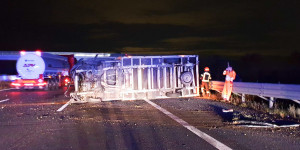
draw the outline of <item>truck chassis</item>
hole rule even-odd
[[[73,68],[71,72],[74,80],[75,92],[71,93],[71,101],[75,103],[120,100],[156,99],[160,98],[177,97],[186,97],[199,96],[199,87],[198,56],[194,55],[171,55],[167,56],[127,56],[112,58],[95,58],[87,60],[80,60]]]

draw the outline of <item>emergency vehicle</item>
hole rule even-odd
[[[74,56],[70,56],[64,57],[66,56],[53,55],[49,53],[44,53],[39,50],[35,51],[25,51],[20,51],[20,56],[16,64],[16,69],[18,73],[19,78],[11,83],[11,86],[17,89],[35,89],[54,90],[67,85],[71,82],[71,78],[69,76],[69,72],[70,68],[74,66]]]

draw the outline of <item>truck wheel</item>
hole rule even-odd
[[[54,84],[53,79],[49,79],[48,82],[49,86],[49,90],[53,90],[54,88]]]
[[[54,83],[55,83],[55,88],[56,90],[59,89],[59,81],[56,79]]]
[[[48,91],[49,89],[50,91],[50,87],[49,80],[46,80],[45,78],[46,84],[44,88],[44,90]]]
[[[185,85],[190,85],[188,84],[192,83],[193,79],[193,77],[192,73],[187,71],[188,72],[185,72],[181,73],[180,78],[181,83]]]
[[[49,89],[49,84],[48,81],[44,88],[44,90],[48,91]]]

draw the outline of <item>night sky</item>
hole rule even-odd
[[[221,74],[229,61],[242,81],[251,82],[294,83],[300,84],[300,29],[300,2],[296,0],[281,1],[275,0],[228,1],[220,0],[161,0],[157,1],[149,0],[113,0],[107,1],[85,0],[60,0],[36,1],[26,0],[22,1],[6,0],[1,0],[0,5],[0,51],[16,51],[22,49],[30,50],[41,49],[45,51],[69,51],[92,52],[155,54],[194,54],[199,55],[201,68],[208,65],[214,74],[215,79],[224,78]]]

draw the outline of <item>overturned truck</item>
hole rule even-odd
[[[70,94],[72,102],[76,102],[80,103],[84,102],[88,102],[118,100],[156,99],[158,98],[179,97],[190,97],[199,95],[199,84],[198,61],[198,55],[168,55],[166,56],[131,56],[109,57],[104,58],[102,57],[98,57],[87,59],[80,59],[71,71],[72,77],[74,81],[75,91]]]

